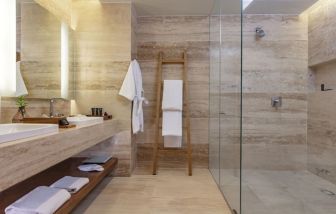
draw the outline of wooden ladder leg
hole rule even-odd
[[[157,174],[157,170],[158,154],[158,145],[155,141],[153,151],[153,165],[152,174],[155,175]]]
[[[186,132],[187,149],[188,169],[188,175],[191,176],[192,176],[192,150],[191,143],[190,124],[190,118],[189,99],[189,87],[187,69],[187,54],[185,50],[183,54],[184,62],[183,68],[184,76],[184,87],[185,85],[184,91],[184,95],[186,123],[187,133]]]
[[[161,52],[160,51],[159,58],[158,72],[157,75],[158,75],[157,79],[157,92],[156,103],[157,101],[156,108],[156,115],[155,126],[156,132],[155,130],[156,139],[155,137],[156,141],[154,144],[153,149],[153,165],[152,174],[155,175],[157,174],[158,162],[158,149],[160,142],[160,123],[161,106],[161,102],[162,78],[162,66],[163,56]]]
[[[188,175],[191,176],[192,176],[192,149],[190,141],[190,124],[189,127],[187,129],[187,147],[188,163]]]

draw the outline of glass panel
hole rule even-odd
[[[235,0],[229,3],[227,0],[223,0],[221,7],[221,18],[220,22],[221,32],[221,53],[220,100],[220,187],[228,202],[231,208],[240,214],[240,148],[241,142],[240,137],[241,125],[240,127],[241,117],[241,8],[240,1]]]
[[[220,52],[220,1],[217,1],[212,15],[210,17],[210,77],[209,112],[209,167],[212,174],[217,184],[220,182],[219,175],[219,161],[220,149],[219,139],[220,131],[219,132],[220,123],[219,125],[220,101]]]
[[[215,179],[231,208],[238,213],[240,212],[240,173],[241,123],[241,8],[240,1],[234,0],[217,0],[212,15],[210,18],[210,111],[209,131],[210,153],[210,169]]]
[[[242,214],[281,214],[285,213],[302,214],[330,214],[335,213],[336,207],[335,200],[336,186],[332,179],[334,167],[330,163],[335,163],[334,130],[334,107],[328,106],[332,101],[329,92],[321,92],[320,84],[328,80],[332,85],[335,65],[329,62],[330,67],[324,67],[332,57],[330,50],[335,41],[333,36],[332,43],[328,44],[328,34],[334,25],[330,22],[335,14],[335,1],[323,1],[334,7],[315,6],[307,11],[316,1],[269,1],[253,0],[243,12],[243,125],[242,166]],[[328,49],[328,61],[321,60]],[[314,72],[310,73],[309,65],[313,65]],[[308,84],[310,78],[312,83]]]

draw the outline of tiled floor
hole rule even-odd
[[[307,171],[296,172],[294,171],[282,171],[252,170],[243,172],[242,205],[242,213],[245,214],[313,214],[336,214],[336,196],[331,193],[336,193],[336,185],[329,182]]]
[[[73,212],[79,214],[85,213],[90,214],[158,214],[231,214],[226,204],[210,173],[207,169],[194,169],[194,175],[190,177],[186,175],[186,170],[182,169],[163,169],[161,167],[157,176],[150,175],[148,171],[136,170],[132,177],[124,177],[108,178],[104,180],[102,184],[95,189],[93,193],[89,195],[87,199]]]

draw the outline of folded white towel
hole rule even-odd
[[[180,111],[163,111],[162,122],[162,136],[182,136],[182,112]]]
[[[174,110],[178,111],[182,111],[183,107],[183,81],[181,80],[164,80],[164,84],[162,106],[162,110],[174,111]]]
[[[87,172],[98,171],[99,171],[99,172],[104,170],[104,169],[101,165],[95,164],[82,164],[84,165],[80,165],[78,168],[79,170]]]
[[[45,186],[41,186],[36,188],[6,208],[5,211],[6,214],[51,214],[55,212],[71,197],[70,193],[65,190],[61,189],[57,189]]]
[[[88,183],[89,183],[89,179],[84,177],[79,177],[65,176],[51,185],[52,188],[64,189],[71,193],[75,193],[77,192]]]

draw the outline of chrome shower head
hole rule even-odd
[[[263,27],[256,27],[256,36],[259,38],[261,38],[265,36],[266,34],[262,28]]]

